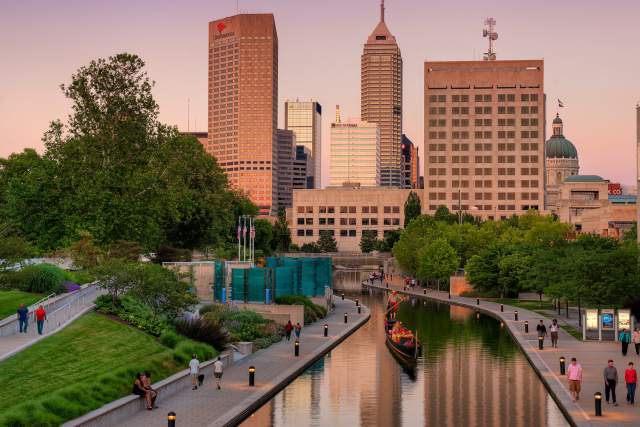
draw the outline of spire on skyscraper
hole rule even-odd
[[[382,22],[384,22],[384,9],[385,11],[384,4],[384,0],[381,0],[380,11],[381,15],[380,20]]]

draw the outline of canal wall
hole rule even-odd
[[[544,319],[547,326],[551,321],[539,314],[528,310],[505,305],[501,308],[500,304],[481,300],[479,305],[477,299],[450,295],[446,292],[440,292],[421,289],[405,290],[403,286],[392,286],[388,288],[378,283],[372,284],[363,280],[362,286],[378,289],[396,291],[402,294],[448,304],[460,306],[481,312],[490,316],[501,322],[522,351],[524,355],[567,420],[574,427],[611,426],[623,426],[640,425],[640,415],[636,414],[631,418],[610,414],[606,417],[591,417],[582,406],[582,402],[588,403],[588,408],[593,408],[593,392],[589,393],[594,387],[601,386],[601,372],[607,358],[600,358],[599,362],[602,366],[597,369],[597,375],[593,386],[586,387],[586,374],[583,383],[583,401],[573,402],[567,388],[564,384],[566,377],[559,378],[549,366],[558,363],[556,357],[565,356],[568,364],[571,357],[575,355],[581,361],[585,360],[590,351],[588,347],[579,348],[575,346],[583,344],[562,329],[560,333],[560,344],[565,348],[557,349],[537,350],[538,342],[535,326],[540,319]],[[529,323],[529,333],[524,332],[524,321]],[[619,387],[619,395],[623,395],[623,387]],[[515,311],[518,311],[518,321],[515,320]]]

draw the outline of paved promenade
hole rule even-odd
[[[309,366],[366,322],[370,315],[366,307],[362,307],[362,313],[358,315],[354,301],[344,300],[334,296],[333,300],[336,307],[327,317],[308,326],[303,327],[300,340],[300,357],[294,357],[294,340],[281,342],[259,351],[241,360],[225,370],[222,383],[222,390],[216,390],[214,378],[206,378],[204,385],[197,390],[187,389],[165,400],[160,396],[158,404],[161,408],[153,411],[141,411],[119,427],[160,426],[166,425],[167,413],[173,411],[177,414],[176,425],[183,427],[191,427],[235,425],[267,401]],[[255,366],[255,387],[248,387],[248,366]],[[323,332],[325,322],[329,325],[329,338],[324,338]],[[348,324],[344,323],[344,312],[348,313]]]
[[[0,337],[0,361],[4,360],[43,339],[57,332],[65,327],[78,317],[92,308],[94,300],[103,292],[100,288],[93,286],[92,287],[79,291],[77,295],[69,298],[59,307],[53,310],[48,310],[47,319],[44,324],[44,335],[38,335],[36,322],[33,319],[33,314],[30,317],[27,334],[19,333],[17,321],[15,324],[16,332],[12,335]]]
[[[535,326],[542,318],[547,326],[552,322],[549,318],[543,318],[540,314],[524,309],[504,305],[504,312],[500,312],[500,304],[481,300],[478,306],[475,298],[451,296],[450,300],[447,292],[428,291],[425,296],[423,289],[403,291],[403,286],[394,281],[389,287],[402,293],[472,308],[504,321],[515,340],[520,345],[531,364],[541,377],[562,411],[572,419],[575,425],[582,427],[593,426],[615,427],[620,426],[640,426],[640,393],[636,391],[636,405],[631,407],[625,403],[626,387],[623,382],[624,372],[629,361],[633,361],[636,366],[640,365],[640,359],[631,348],[627,356],[622,356],[619,344],[611,342],[583,342],[576,339],[564,330],[560,329],[558,349],[551,348],[550,338],[545,339],[543,351],[538,349],[538,340]],[[579,401],[573,402],[569,393],[567,377],[559,375],[559,360],[561,356],[566,357],[568,367],[571,357],[576,357],[583,368],[583,383]],[[620,382],[616,389],[619,406],[607,405],[604,399],[604,382],[602,373],[608,359],[612,359],[617,368]],[[599,391],[603,394],[602,416],[596,418],[594,408],[594,393]],[[524,321],[529,322],[529,333],[524,332]],[[372,287],[387,289],[377,281]],[[518,310],[518,321],[514,320],[514,310]]]

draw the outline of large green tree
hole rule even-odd
[[[411,191],[408,196],[405,202],[404,207],[404,212],[405,216],[404,221],[404,227],[407,227],[410,222],[421,214],[421,202],[417,192]]]
[[[440,282],[448,280],[458,267],[459,262],[457,254],[455,250],[448,242],[445,238],[440,237],[425,245],[420,249],[417,255],[417,272],[416,276],[420,279],[426,281],[435,280],[439,286]]]
[[[376,249],[377,241],[377,237],[374,230],[362,230],[362,234],[359,246],[363,253],[368,253]]]

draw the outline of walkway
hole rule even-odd
[[[293,340],[289,342],[283,341],[246,357],[224,371],[222,390],[215,389],[215,381],[211,378],[206,378],[203,386],[194,391],[187,389],[165,400],[160,396],[158,404],[162,409],[151,411],[141,411],[118,427],[160,426],[165,425],[168,411],[174,411],[177,415],[176,424],[182,427],[190,427],[235,425],[266,402],[317,360],[369,320],[370,313],[366,307],[362,307],[362,313],[358,314],[354,302],[349,300],[342,301],[340,297],[334,296],[335,310],[324,319],[302,329],[300,345],[300,356],[295,359]],[[248,387],[248,366],[255,366],[255,387]],[[325,323],[328,324],[329,338],[324,338],[323,332]],[[344,323],[344,312],[348,313],[348,324]]]
[[[85,288],[77,291],[74,295],[66,299],[63,304],[52,310],[48,310],[47,317],[44,327],[44,334],[41,336],[37,334],[37,327],[32,315],[30,316],[28,328],[28,332],[24,334],[19,333],[17,319],[15,322],[15,334],[0,337],[0,361],[4,360],[43,339],[57,332],[65,327],[78,317],[93,307],[93,302],[103,291],[95,285],[90,285]]]
[[[640,393],[636,393],[636,407],[625,404],[626,388],[625,384],[619,384],[616,388],[619,406],[607,405],[604,399],[604,383],[602,372],[609,359],[613,359],[618,371],[619,380],[623,383],[624,371],[628,362],[633,361],[636,366],[640,365],[640,358],[631,350],[626,357],[621,356],[620,345],[612,342],[583,342],[576,339],[564,330],[560,329],[558,349],[551,348],[549,339],[545,339],[543,351],[538,349],[538,341],[535,326],[542,318],[548,327],[552,320],[529,310],[504,305],[504,312],[500,312],[500,304],[481,300],[478,306],[475,298],[449,296],[447,292],[427,291],[426,296],[423,289],[405,291],[395,283],[390,285],[392,289],[407,294],[453,304],[464,306],[481,311],[503,321],[543,381],[565,415],[569,415],[577,426],[605,426],[609,427],[624,426],[640,426]],[[580,400],[574,403],[568,390],[568,383],[566,377],[559,374],[559,358],[562,356],[566,358],[567,367],[572,357],[576,357],[583,368],[583,380]],[[595,417],[594,412],[594,392],[603,393],[602,417]],[[378,282],[374,285],[364,285],[382,289],[387,289]],[[524,321],[529,322],[529,333],[524,332]],[[515,309],[518,311],[518,321],[514,320]]]

